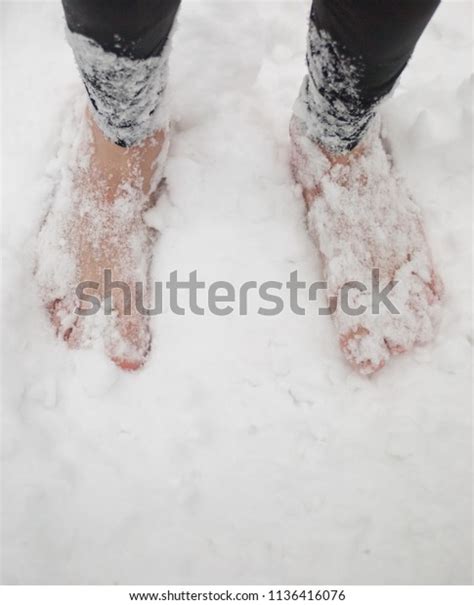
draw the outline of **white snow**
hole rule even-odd
[[[310,312],[304,317],[286,312],[278,316],[176,316],[168,310],[153,319],[154,348],[145,370],[133,375],[122,373],[96,352],[72,352],[56,339],[38,300],[32,277],[34,241],[44,212],[48,178],[65,115],[81,88],[70,49],[66,46],[60,2],[2,2],[3,85],[3,328],[4,394],[2,412],[2,578],[5,583],[465,583],[471,582],[471,366],[471,208],[472,40],[470,2],[443,3],[425,33],[395,95],[383,107],[383,122],[396,164],[424,213],[427,232],[446,291],[440,329],[433,343],[394,360],[370,380],[355,374],[342,357],[331,320]],[[287,280],[291,270],[310,283],[322,278],[321,264],[306,229],[303,202],[290,177],[288,123],[303,75],[309,1],[280,2],[184,2],[171,56],[170,106],[175,124],[167,172],[169,195],[150,219],[163,231],[156,248],[153,279],[166,279],[174,269],[182,276],[197,268],[201,280]]]

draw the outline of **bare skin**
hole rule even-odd
[[[106,203],[112,203],[116,197],[118,189],[122,183],[129,182],[141,187],[144,193],[149,193],[154,170],[154,163],[163,145],[165,137],[164,131],[159,131],[137,146],[126,148],[117,145],[105,137],[93,119],[89,107],[86,111],[87,120],[92,134],[92,146],[91,150],[93,158],[91,165],[89,177],[99,179],[103,185],[106,196],[102,201]]]
[[[427,342],[433,337],[436,307],[442,293],[442,284],[434,269],[422,222],[421,214],[395,172],[379,138],[373,137],[344,154],[334,154],[307,139],[302,124],[294,118],[290,130],[293,144],[292,165],[295,180],[302,185],[302,193],[308,209],[308,221],[319,247],[331,293],[338,297],[341,286],[350,281],[367,282],[367,277],[373,269],[378,269],[382,282],[397,281],[396,300],[400,313],[358,318],[350,317],[342,313],[339,305],[334,315],[340,346],[348,361],[363,374],[371,374],[384,366],[390,357],[407,351],[415,345]]]
[[[120,281],[129,285],[132,295],[131,306],[126,306],[122,291],[118,288],[109,293],[113,309],[114,325],[102,336],[106,353],[121,369],[136,370],[143,365],[150,347],[149,319],[137,311],[135,303],[136,282],[144,283],[145,293],[149,284],[148,273],[154,234],[144,222],[142,214],[156,202],[155,163],[165,143],[165,131],[159,131],[137,146],[129,148],[121,147],[106,139],[87,110],[87,122],[91,135],[87,143],[90,160],[85,166],[78,166],[74,179],[75,196],[77,200],[68,229],[68,245],[76,262],[77,283],[89,281],[98,283],[97,291],[102,301],[104,297],[104,270],[111,270],[112,281]],[[73,349],[87,346],[92,318],[88,317],[78,317],[72,326],[62,329],[65,305],[70,304],[62,300],[54,300],[49,306],[51,318],[58,332]]]
[[[389,358],[432,338],[434,321],[431,307],[435,307],[441,296],[442,285],[434,270],[419,211],[396,176],[379,138],[358,146],[351,152],[335,155],[308,140],[300,124],[293,119],[291,129],[293,143],[292,166],[296,181],[300,183],[308,209],[308,220],[318,240],[331,291],[339,296],[339,290],[349,279],[365,283],[369,269],[377,267],[383,280],[399,280],[403,283],[397,303],[402,312],[398,315],[367,318],[349,318],[337,310],[334,317],[338,332],[340,346],[349,362],[365,375],[384,367]],[[104,298],[104,270],[111,270],[113,280],[128,283],[133,295],[137,281],[146,287],[154,233],[144,224],[143,213],[156,202],[155,162],[166,143],[165,133],[160,131],[136,147],[124,149],[106,139],[88,113],[90,136],[83,154],[90,159],[73,169],[73,209],[62,222],[67,251],[74,260],[76,283],[87,281],[97,282],[100,295]],[[133,296],[130,314],[119,290],[111,295],[114,318],[100,334],[107,354],[121,368],[134,371],[143,365],[150,347],[148,317],[137,312]],[[85,347],[98,333],[90,329],[89,317],[75,318],[71,323],[71,299],[51,298],[48,305],[52,321],[60,335],[74,348]]]

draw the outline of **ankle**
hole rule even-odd
[[[356,161],[365,154],[366,150],[366,146],[363,142],[359,142],[356,147],[346,151],[342,152],[334,152],[327,149],[321,144],[318,144],[319,149],[330,162],[331,166],[342,165],[344,166],[349,165]]]
[[[140,188],[144,193],[148,193],[152,185],[156,161],[166,142],[166,131],[161,129],[134,147],[123,147],[114,143],[105,136],[97,125],[88,107],[86,114],[86,118],[91,135],[90,142],[91,163],[90,167],[95,176],[94,181],[101,180],[107,189],[112,189],[113,195],[122,184],[131,184]]]

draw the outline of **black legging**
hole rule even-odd
[[[308,58],[309,75],[300,94],[311,120],[320,123],[315,136],[332,149],[345,150],[353,148],[363,136],[378,101],[390,92],[407,63],[422,32],[439,4],[439,0],[312,0]],[[67,24],[70,30],[93,40],[104,50],[125,58],[142,60],[160,56],[168,38],[181,0],[63,0]],[[95,106],[94,87],[100,77],[107,78],[107,74],[95,73],[93,79],[77,60],[89,93]],[[132,134],[125,141],[116,136],[116,142],[123,145],[137,143]],[[130,133],[134,132],[129,119]]]

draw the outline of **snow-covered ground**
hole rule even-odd
[[[97,353],[72,352],[56,340],[39,303],[32,279],[34,239],[46,207],[47,166],[54,157],[63,120],[81,86],[65,41],[60,2],[2,2],[4,295],[3,330],[4,392],[2,416],[2,577],[6,583],[471,583],[471,352],[470,315],[472,64],[471,2],[443,3],[423,37],[394,97],[383,108],[385,127],[397,163],[424,211],[429,236],[446,289],[443,320],[435,343],[397,359],[370,380],[352,372],[339,351],[330,319],[309,313],[305,318],[287,312],[277,316],[177,316],[168,311],[153,319],[154,350],[144,370],[134,375],[123,374]],[[175,130],[167,172],[170,198],[160,209],[161,236],[156,251],[152,277],[163,280],[176,268],[182,276],[195,269],[208,281],[286,280],[295,268],[306,281],[321,279],[321,266],[305,228],[303,204],[292,184],[288,166],[288,120],[303,73],[308,1],[184,1],[172,57],[171,93]]]

